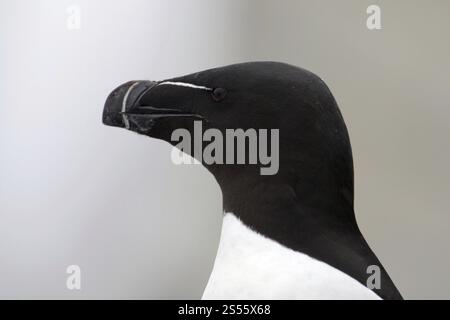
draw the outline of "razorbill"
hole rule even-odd
[[[222,190],[224,211],[222,233],[215,264],[203,297],[208,299],[403,299],[378,259],[369,247],[357,226],[353,206],[353,167],[351,147],[345,123],[336,102],[326,84],[316,75],[306,70],[288,64],[273,62],[250,62],[221,67],[163,81],[132,81],[122,84],[109,95],[104,106],[103,124],[124,128],[177,145],[170,137],[174,130],[182,128],[193,134],[195,122],[201,121],[205,128],[214,128],[224,133],[227,129],[279,129],[279,169],[275,175],[261,175],[260,164],[242,164],[202,163],[216,178]],[[379,284],[368,288],[369,270],[379,271]]]

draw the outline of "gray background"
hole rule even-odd
[[[450,1],[274,1],[210,1],[206,0],[184,1],[0,0],[0,71],[0,298],[200,298],[211,270],[219,237],[221,220],[221,194],[214,179],[202,166],[176,166],[171,163],[169,144],[101,125],[101,112],[106,95],[118,84],[133,79],[161,79],[237,62],[256,60],[274,60],[288,62],[311,70],[323,78],[335,95],[350,131],[355,163],[357,220],[367,240],[387,269],[405,298],[450,298],[450,198],[450,143],[450,44],[448,40]],[[82,268],[82,290],[73,292],[66,288],[66,267],[73,263]],[[376,3],[382,8],[382,30],[370,31],[366,28],[366,7]],[[66,29],[66,7],[75,3],[81,7],[81,30]]]

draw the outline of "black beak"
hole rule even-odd
[[[156,82],[150,81],[130,81],[114,89],[106,100],[104,107],[102,120],[105,125],[130,129],[130,121],[127,114],[137,103],[142,96],[144,94],[149,90],[156,85]]]
[[[130,81],[116,88],[108,97],[105,103],[102,120],[105,125],[131,129],[143,133],[147,132],[154,126],[154,121],[161,118],[179,117],[192,117],[202,119],[201,116],[189,113],[186,113],[179,109],[154,106],[146,106],[139,103],[142,96],[148,92],[159,83],[152,81]]]

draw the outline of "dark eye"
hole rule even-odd
[[[222,88],[215,88],[212,92],[211,94],[213,99],[217,102],[218,102],[224,99],[225,98],[227,93],[226,89]]]

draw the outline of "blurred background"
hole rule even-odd
[[[0,0],[0,298],[103,298],[200,299],[213,264],[220,234],[222,208],[220,190],[212,175],[199,165],[174,166],[170,160],[169,144],[101,125],[103,103],[110,91],[123,82],[134,79],[158,80],[238,62],[264,60],[287,62],[313,71],[327,83],[339,104],[350,132],[355,164],[355,212],[362,232],[406,299],[450,299],[450,147],[450,44],[447,39],[450,29],[450,1],[380,0],[305,1],[245,0],[218,1],[198,0],[130,0],[124,1],[88,0]],[[368,5],[381,7],[381,30],[369,30],[366,25]],[[78,265],[81,269],[81,290],[67,290],[68,265]]]

